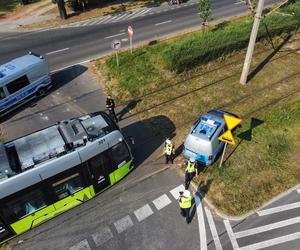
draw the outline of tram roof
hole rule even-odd
[[[6,143],[0,143],[0,182],[8,178],[16,175],[34,167],[42,162],[54,160],[73,151],[76,148],[85,146],[87,142],[103,136],[110,132],[108,122],[108,120],[104,118],[106,114],[102,112],[97,112],[88,115],[59,122],[56,124],[46,128]]]

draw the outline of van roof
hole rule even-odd
[[[32,54],[27,54],[29,55],[22,56],[8,62],[2,65],[0,65],[0,86],[4,83],[6,79],[15,74],[33,65],[41,62],[45,60],[44,59]]]
[[[203,114],[199,119],[195,127],[191,133],[194,137],[205,140],[210,141],[213,137],[216,132],[221,126],[222,129],[225,124],[225,120],[218,116],[211,114],[206,113],[208,114]]]

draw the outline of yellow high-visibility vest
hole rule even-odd
[[[192,162],[188,161],[188,166],[187,164],[186,170],[188,173],[192,173],[196,171],[195,164],[196,163],[190,163]]]
[[[173,150],[173,144],[167,144],[165,147],[165,154],[170,155],[172,154]]]
[[[181,197],[180,200],[179,204],[181,208],[190,208],[192,205],[192,198],[191,194],[188,198],[184,197]]]

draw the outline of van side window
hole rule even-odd
[[[16,92],[30,84],[30,83],[26,75],[23,76],[7,84],[7,89],[10,94],[12,94]]]
[[[0,100],[4,99],[6,96],[5,97],[5,93],[3,89],[4,88],[0,88]]]

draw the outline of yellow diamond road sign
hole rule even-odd
[[[231,130],[241,123],[242,120],[235,117],[224,114],[224,118],[226,122],[228,129],[229,130]]]
[[[218,139],[222,141],[230,144],[235,145],[235,142],[232,134],[230,130],[228,130],[223,134],[218,138]]]

